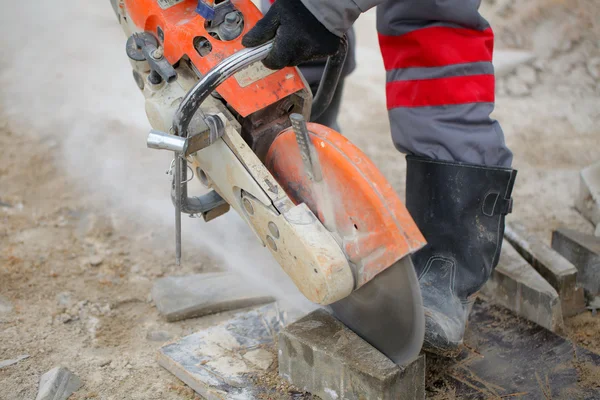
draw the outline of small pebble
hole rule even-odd
[[[0,295],[0,314],[4,313],[8,313],[12,311],[13,310],[13,306],[11,302],[6,298]]]
[[[530,86],[535,84],[537,80],[537,73],[535,69],[531,66],[527,65],[522,65],[517,68],[516,73],[517,77],[524,83]]]
[[[165,342],[171,339],[173,337],[172,336],[169,332],[165,331],[158,330],[156,331],[148,331],[147,336],[146,334],[146,339],[150,341],[161,342]]]
[[[58,294],[57,293],[56,299],[59,306],[66,307],[70,307],[72,303],[72,296],[70,292],[62,292]]]
[[[514,96],[518,96],[519,97],[529,95],[530,91],[527,85],[521,81],[518,77],[512,76],[507,79],[506,88],[509,93]]]
[[[98,255],[93,255],[95,256],[91,256],[88,260],[89,264],[94,267],[100,266],[103,262],[104,261],[102,256]]]

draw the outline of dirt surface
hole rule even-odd
[[[0,399],[34,399],[41,374],[62,364],[78,375],[85,384],[72,399],[196,399],[197,395],[155,363],[155,350],[163,343],[150,340],[159,331],[175,339],[226,318],[228,314],[173,323],[163,322],[148,297],[154,278],[230,268],[299,310],[311,309],[237,216],[229,215],[208,224],[184,218],[184,266],[176,267],[173,260],[172,213],[165,170],[169,167],[168,155],[145,149],[146,122],[143,99],[133,81],[123,49],[125,37],[115,22],[109,2],[78,2],[71,4],[24,1],[7,4],[0,18],[4,57],[0,58],[0,224],[0,294],[4,299],[0,308],[0,361],[26,355],[30,357],[0,370]],[[498,48],[508,46],[532,50],[538,57],[534,63],[499,81],[496,116],[501,122],[519,170],[513,218],[549,241],[551,230],[560,225],[592,233],[592,226],[573,209],[579,170],[597,160],[600,146],[599,7],[596,1],[500,1],[484,4],[484,12],[498,32]],[[383,69],[374,31],[373,11],[358,20],[358,69],[347,82],[340,121],[344,133],[370,156],[400,194],[404,192],[405,160],[392,148],[385,108]],[[571,339],[594,351],[600,352],[600,318],[587,313],[566,321]],[[436,398],[452,398],[452,393],[431,390]],[[432,359],[433,375],[444,365]],[[582,379],[598,376],[583,369]]]

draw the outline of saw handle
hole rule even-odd
[[[186,137],[188,136],[188,129],[193,117],[202,104],[219,85],[234,74],[256,62],[266,58],[273,46],[273,42],[271,41],[259,46],[244,49],[234,54],[221,62],[213,68],[186,94],[174,116],[173,123],[173,130],[176,135]],[[342,73],[348,49],[348,41],[345,35],[340,41],[340,46],[338,52],[328,58],[322,78],[311,108],[311,121],[317,119],[327,108],[331,102]]]
[[[348,40],[345,34],[341,39],[338,52],[328,58],[317,92],[313,100],[311,111],[310,121],[315,122],[324,112],[329,106],[333,98],[345,65],[348,49]]]

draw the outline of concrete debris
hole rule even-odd
[[[198,332],[161,347],[158,353],[159,364],[184,382],[204,398],[211,400],[216,399],[247,400],[259,398],[260,389],[252,380],[253,375],[264,373],[275,361],[276,355],[266,350],[266,346],[273,345],[277,334],[285,324],[286,315],[279,310],[277,304],[273,303],[254,310],[238,314],[233,318],[223,323]]]
[[[57,302],[60,307],[69,308],[72,304],[72,296],[70,292],[60,292],[62,293],[57,294],[56,298]]]
[[[104,259],[101,255],[95,255],[88,258],[88,263],[93,267],[97,267],[101,265],[103,263]]]
[[[570,262],[535,236],[528,233],[522,225],[514,223],[506,225],[505,237],[515,248],[542,276],[547,281],[555,288],[560,297],[563,317],[568,317],[579,313],[585,309],[584,289],[577,286],[577,268]]]
[[[589,73],[593,78],[597,80],[600,79],[600,57],[596,57],[589,60],[586,65],[587,69]]]
[[[560,298],[557,292],[514,248],[510,243],[504,242],[499,262],[491,277],[482,289],[482,294],[488,297],[493,302],[507,308],[516,314],[555,332],[562,332],[564,327],[563,322]]]
[[[578,277],[577,281],[580,286],[584,288],[589,296],[596,296],[600,295],[600,238],[564,228],[553,231],[552,242],[552,248],[558,252],[575,266],[578,270]]]
[[[594,297],[593,299],[588,302],[588,304],[587,309],[591,311],[592,311],[592,315],[595,316],[597,312],[600,308],[600,297]]]
[[[510,75],[519,65],[525,64],[531,62],[536,56],[532,53],[527,51],[503,49],[504,50],[495,50],[493,54],[493,63],[496,77],[498,78]]]
[[[29,355],[20,355],[14,359],[4,360],[5,361],[0,361],[0,369],[16,364],[21,361],[26,359],[30,357]]]
[[[535,69],[531,66],[527,65],[520,65],[516,70],[516,75],[520,80],[522,82],[526,84],[531,87],[533,85],[537,82],[537,73]]]
[[[575,204],[576,209],[587,219],[591,221],[595,226],[600,225],[600,161],[582,170],[580,174],[580,192]]]
[[[43,374],[40,380],[38,394],[35,400],[66,400],[75,392],[80,389],[83,385],[79,377],[75,375],[65,367],[57,367]]]
[[[95,360],[93,363],[94,365],[102,368],[103,367],[110,365],[112,362],[112,360],[108,358],[102,358]]]
[[[512,95],[517,97],[521,97],[529,95],[530,91],[529,87],[516,76],[511,76],[507,78],[506,85],[506,89],[508,93]]]
[[[1,295],[0,296],[0,314],[7,313],[11,312],[13,310],[13,306],[11,302],[5,297]]]
[[[152,297],[159,312],[170,322],[191,318],[273,302],[275,300],[263,292],[249,285],[239,277],[231,273],[206,273],[175,277],[168,277],[157,280],[152,289]]]
[[[157,330],[147,331],[146,339],[150,341],[159,342],[166,342],[172,339],[173,336],[168,332],[167,331]]]
[[[324,310],[317,310],[285,328],[279,336],[279,374],[295,386],[314,394],[325,400],[343,399],[347,400],[370,399],[392,400],[401,399],[425,399],[425,356],[420,356],[415,362],[403,367],[398,366]]]

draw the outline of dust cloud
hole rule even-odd
[[[144,112],[144,99],[133,80],[130,65],[125,53],[125,36],[117,22],[109,1],[54,2],[30,1],[4,2],[0,20],[0,32],[5,39],[0,60],[0,106],[8,117],[12,130],[17,134],[37,135],[39,139],[56,142],[62,150],[65,172],[71,176],[74,185],[85,185],[88,189],[101,193],[127,217],[142,220],[152,229],[174,232],[174,214],[169,195],[169,179],[165,174],[171,159],[168,153],[147,149],[145,144],[146,134],[150,128]],[[232,211],[209,224],[183,216],[184,260],[195,252],[202,258],[208,248],[211,257],[220,260],[223,267],[243,275],[248,281],[281,300],[287,309],[306,311],[315,307],[302,296],[276,262],[236,214]],[[174,241],[164,244],[165,250],[174,254]]]

